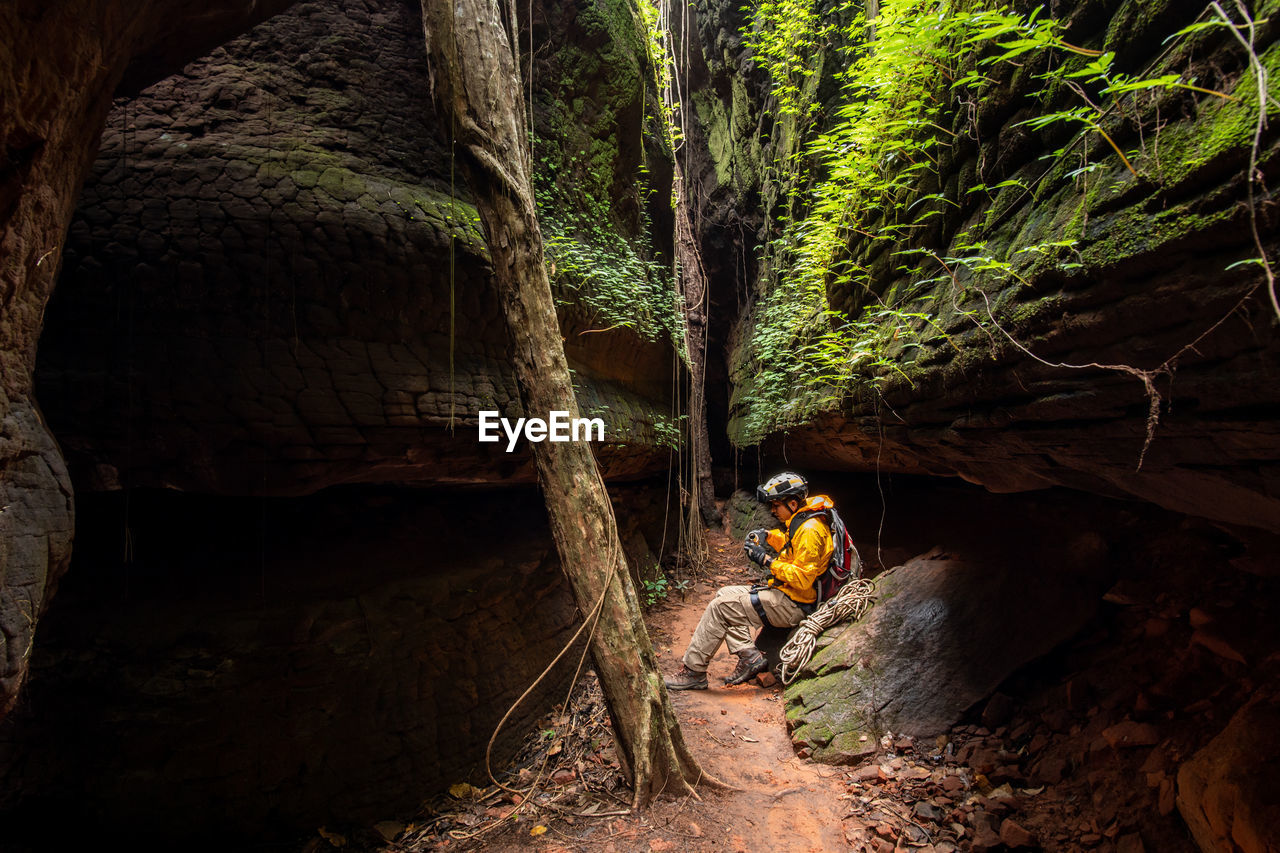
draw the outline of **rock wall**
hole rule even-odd
[[[674,38],[678,86],[685,94],[674,117],[686,142],[679,151],[693,223],[708,284],[709,319],[706,330],[707,344],[705,391],[712,456],[718,466],[726,467],[736,452],[722,426],[729,422],[731,388],[727,357],[737,319],[748,305],[759,268],[759,246],[770,237],[766,225],[775,196],[763,196],[781,132],[770,108],[768,75],[756,67],[742,34],[751,8],[729,0],[698,0],[685,4],[668,4],[668,15]]]
[[[70,232],[64,274],[48,311],[37,388],[79,484],[97,489],[143,484],[224,493],[304,494],[337,482],[532,482],[532,460],[523,441],[519,454],[476,440],[477,411],[492,409],[514,418],[521,413],[483,239],[469,194],[452,173],[448,128],[439,126],[431,100],[418,4],[401,0],[304,3],[115,109]],[[581,337],[591,318],[565,294],[565,331],[586,414],[606,419],[606,440],[599,455],[607,477],[635,477],[667,464],[655,429],[670,406],[671,344],[622,331]],[[555,82],[585,115],[610,93],[582,93],[592,82],[581,76]],[[553,52],[581,34],[564,11],[546,49]],[[638,112],[602,123],[620,139],[640,130]],[[610,169],[635,169],[645,152],[614,149]]]
[[[1280,847],[1280,832],[1276,823],[1280,810],[1275,796],[1273,767],[1280,754],[1280,703],[1273,697],[1259,696],[1235,714],[1222,732],[1179,769],[1177,804],[1201,851],[1269,851]]]
[[[1019,491],[1057,485],[1149,501],[1165,507],[1230,522],[1280,529],[1276,318],[1268,305],[1260,269],[1240,262],[1257,255],[1250,233],[1246,175],[1258,100],[1246,53],[1224,28],[1190,42],[1165,40],[1205,11],[1200,3],[1103,0],[1056,9],[1067,42],[1117,55],[1117,68],[1132,76],[1175,73],[1236,100],[1174,89],[1105,116],[1104,131],[1134,162],[1131,174],[1101,134],[1058,123],[1038,132],[1024,123],[1038,114],[1079,103],[1063,86],[1046,106],[1029,94],[1042,85],[1033,68],[982,66],[997,81],[970,109],[957,109],[938,154],[938,170],[895,201],[916,237],[895,242],[851,234],[846,255],[868,274],[869,285],[830,282],[829,303],[848,320],[902,324],[882,327],[878,366],[855,371],[845,384],[807,398],[796,389],[792,403],[808,410],[809,424],[773,436],[764,448],[800,466],[959,476],[997,491]],[[767,210],[780,179],[749,168],[795,149],[784,119],[757,121],[749,102],[756,73],[735,34],[742,21],[711,3],[698,6],[707,66],[738,71],[698,95],[714,99],[697,113],[716,192],[745,201],[760,192]],[[1258,154],[1257,221],[1270,257],[1276,257],[1275,202],[1277,134],[1271,121]],[[821,57],[809,84],[828,117],[836,88]],[[1258,29],[1255,50],[1268,68],[1277,63],[1276,27],[1270,21]],[[930,322],[874,319],[884,305],[931,314]],[[950,266],[912,270],[911,251],[933,252]],[[982,261],[961,262],[979,239],[993,264],[981,275],[972,272]],[[742,293],[768,278],[734,273]],[[1144,453],[1153,399],[1159,419]],[[724,238],[715,225],[707,223],[706,246]],[[753,365],[734,362],[730,375],[751,376]],[[758,237],[761,248],[778,233],[766,229]],[[942,191],[955,205],[930,202]],[[1013,181],[999,192],[980,190]],[[754,317],[739,328],[749,336]],[[1061,148],[1070,156],[1044,158]]]
[[[72,489],[60,454],[32,393],[32,375],[45,306],[57,277],[63,241],[81,182],[89,166],[114,92],[121,82],[150,81],[210,47],[287,6],[289,0],[219,0],[196,9],[163,0],[136,2],[98,0],[52,5],[34,0],[5,4],[0,15],[0,221],[0,420],[0,716],[9,709],[26,673],[35,625],[69,559],[73,520]]]
[[[1202,55],[1175,52],[1177,69],[1241,99],[1169,97],[1142,116],[1143,128],[1116,120],[1112,136],[1121,148],[1142,150],[1133,176],[1096,133],[1079,143],[1099,169],[1082,183],[1071,176],[1073,166],[1059,160],[1030,195],[1012,203],[1002,198],[958,212],[935,237],[944,257],[962,254],[960,231],[988,217],[996,222],[988,239],[995,256],[1013,259],[1020,280],[946,282],[931,292],[951,342],[935,341],[918,350],[893,353],[906,376],[887,377],[877,390],[864,385],[844,408],[832,441],[811,446],[844,464],[867,465],[875,455],[902,470],[951,472],[1000,492],[1056,485],[1147,500],[1167,508],[1229,522],[1280,530],[1280,449],[1276,317],[1269,309],[1257,267],[1230,267],[1257,253],[1250,238],[1246,175],[1254,118],[1244,54],[1225,33]],[[981,179],[1036,181],[1047,169],[1040,156],[1061,137],[1033,134],[1016,125],[1026,114],[1013,96],[984,104],[978,115],[985,145],[957,154],[940,179],[961,194]],[[1128,67],[1143,68],[1163,49],[1161,35],[1177,31],[1201,10],[1193,4],[1166,3],[1147,8],[1128,2],[1070,18],[1076,37],[1122,55]],[[1267,252],[1275,259],[1274,202],[1263,187],[1274,186],[1280,137],[1271,132],[1262,139],[1258,214]],[[881,296],[902,292],[908,283],[888,273],[889,260],[868,246],[858,249],[877,268]],[[1027,247],[1058,241],[1072,244],[1071,268],[1036,260]],[[1147,432],[1152,397],[1131,369],[1147,371],[1158,395],[1159,424]],[[1273,29],[1260,37],[1257,50],[1270,65],[1280,56]],[[867,297],[832,290],[832,303],[849,310]],[[984,177],[977,168],[981,161],[997,165]]]
[[[345,489],[305,499],[233,500],[148,490],[81,497],[82,521],[72,570],[41,628],[29,688],[0,731],[0,845],[55,821],[75,821],[102,834],[152,838],[286,837],[332,821],[373,821],[412,815],[425,795],[466,779],[487,784],[483,754],[498,721],[573,634],[579,620],[553,546],[535,489],[474,490],[444,496],[394,490]],[[575,651],[513,714],[493,747],[497,773],[549,702],[563,700],[579,656]],[[659,541],[663,507],[630,492],[621,524],[629,542]]]
[[[194,13],[160,1],[130,5],[88,1],[47,10],[32,2],[0,12],[6,97],[0,115],[0,245],[4,245],[0,454],[0,629],[0,713],[12,705],[32,654],[34,626],[70,556],[72,492],[123,491],[123,567],[86,556],[83,585],[35,647],[41,683],[5,734],[6,811],[28,815],[71,810],[110,828],[248,831],[265,821],[313,828],[316,815],[381,816],[474,769],[492,721],[573,622],[541,516],[508,535],[503,523],[539,497],[530,490],[476,498],[464,484],[519,486],[536,480],[529,452],[476,441],[477,410],[521,414],[476,216],[451,171],[448,132],[435,119],[416,3],[405,0],[328,0],[301,4],[233,41],[227,40],[288,3],[218,3]],[[643,40],[629,4],[562,3],[531,10],[538,57],[579,40],[592,65],[566,66],[547,87],[571,114],[537,122],[542,149],[592,141],[591,175],[610,175],[603,208],[567,198],[613,226],[613,237],[646,273],[640,295],[662,297],[669,238],[651,239],[668,197],[640,179],[647,159],[655,181],[671,171],[655,138]],[[665,470],[677,428],[669,414],[677,356],[660,309],[604,323],[599,294],[578,280],[562,282],[556,296],[583,414],[607,422],[598,460],[612,482]],[[411,482],[431,487],[441,524],[401,509],[359,531],[339,523],[289,542],[212,541],[203,557],[181,541],[134,573],[145,487],[225,495],[304,496],[327,487]],[[633,567],[656,560],[639,527],[644,500],[633,496],[619,512]],[[47,428],[31,387],[41,326],[37,393],[50,414]],[[547,606],[532,617],[519,608],[533,599]],[[221,44],[175,76],[154,81]]]

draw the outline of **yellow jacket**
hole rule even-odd
[[[803,604],[814,603],[817,597],[815,581],[827,568],[834,553],[834,542],[828,525],[822,517],[816,516],[801,522],[788,543],[786,530],[771,530],[768,534],[768,543],[780,555],[770,563],[769,586],[779,588],[792,600]],[[819,509],[829,509],[834,506],[829,497],[819,495],[810,497],[798,512]]]

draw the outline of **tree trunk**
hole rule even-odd
[[[497,0],[422,0],[424,30],[431,66],[431,86],[441,113],[454,129],[460,169],[472,189],[483,226],[507,326],[513,364],[526,416],[546,417],[555,409],[579,416],[543,258],[543,246],[533,198],[524,101],[513,48],[517,31],[513,9],[501,9]],[[531,445],[556,544],[579,608],[588,620],[599,611],[590,646],[622,758],[634,782],[634,805],[644,806],[656,795],[693,793],[695,784],[718,784],[704,775],[687,748],[670,704],[624,561],[611,505],[589,445],[577,442],[542,442]]]
[[[721,513],[716,506],[712,476],[709,434],[707,421],[705,389],[707,328],[708,320],[707,280],[690,215],[683,173],[677,157],[674,174],[676,189],[676,253],[679,266],[680,288],[684,301],[686,347],[690,363],[689,428],[691,452],[691,477],[693,497],[705,525],[718,528],[722,521]]]

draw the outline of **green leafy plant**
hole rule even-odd
[[[674,592],[683,596],[692,586],[691,582],[686,579],[673,580],[664,573],[659,565],[655,564],[650,573],[650,578],[641,581],[644,598],[644,606],[650,607],[667,598],[670,593]]]
[[[587,50],[572,46],[544,59],[539,74],[547,92],[539,102],[541,134],[533,141],[535,195],[550,280],[559,306],[578,311],[595,331],[627,328],[646,341],[667,339],[682,353],[684,326],[670,258],[657,255],[646,200],[656,191],[643,165],[632,172],[626,152],[636,148],[633,141],[618,138],[638,98],[645,107],[653,75],[665,74],[665,66],[653,62],[658,46],[647,20],[655,11],[648,0],[639,9],[625,0],[602,0],[579,9],[579,25],[599,37],[600,48]],[[642,132],[666,136],[669,123],[664,116],[646,116]]]
[[[668,596],[668,579],[656,566],[654,570],[657,574],[653,578],[641,581],[644,591],[645,606],[652,606]]]
[[[1076,45],[1065,38],[1063,25],[1036,6],[1026,13],[982,0],[882,0],[873,19],[853,0],[820,6],[806,0],[760,0],[744,33],[756,61],[769,74],[782,133],[775,133],[775,158],[763,196],[772,200],[773,237],[763,245],[755,303],[732,358],[731,438],[741,446],[757,443],[771,432],[805,422],[858,388],[877,389],[890,379],[911,382],[910,366],[919,353],[958,346],[951,323],[963,318],[983,326],[991,311],[982,286],[1012,280],[1028,286],[1032,275],[1050,268],[1067,275],[1085,265],[1078,244],[1085,218],[1031,246],[994,245],[990,237],[1006,210],[1039,191],[1039,182],[1053,174],[1077,184],[1081,213],[1087,216],[1089,191],[1118,192],[1125,184],[1109,164],[1099,179],[1099,140],[1133,181],[1160,169],[1160,156],[1147,150],[1144,124],[1156,138],[1160,125],[1148,117],[1166,97],[1189,92],[1232,104],[1238,99],[1166,64],[1171,48],[1143,72],[1121,72],[1110,45]],[[959,146],[975,147],[979,105],[1015,80],[1028,116],[1017,125],[1044,138],[1052,151],[1039,178],[1024,174],[986,182],[980,172],[959,188],[945,186]],[[976,192],[985,200],[985,213],[961,229],[946,225],[950,249],[928,242],[940,223],[977,208]],[[1172,42],[1194,38],[1217,25],[1204,19],[1170,36]],[[1127,151],[1118,132],[1136,129],[1140,149]],[[847,304],[838,308],[828,301],[831,293],[843,294]],[[820,104],[818,91],[836,91]],[[976,294],[986,314],[969,302]],[[826,73],[826,88],[813,78]]]

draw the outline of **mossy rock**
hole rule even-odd
[[[978,702],[1014,671],[1077,632],[1092,615],[1109,580],[1104,561],[1050,560],[1039,565],[1035,584],[1028,584],[1023,565],[973,565],[934,551],[888,571],[876,580],[876,605],[814,657],[785,692],[786,716],[795,744],[808,748],[816,760],[832,763],[859,761],[884,731],[924,736],[947,731],[966,709]]]
[[[756,501],[754,493],[739,489],[732,494],[729,501],[730,533],[737,540],[743,539],[750,530],[775,528],[779,526],[766,506]]]

